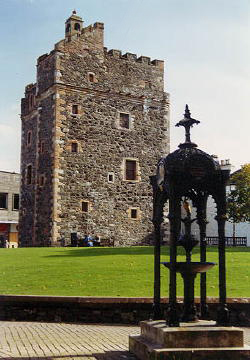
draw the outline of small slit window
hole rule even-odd
[[[82,212],[88,213],[89,211],[89,202],[87,201],[82,201],[81,206]]]
[[[73,153],[77,153],[78,151],[78,143],[76,142],[72,142],[71,145],[71,152]]]
[[[28,131],[27,136],[27,145],[30,145],[31,143],[32,135],[32,131]]]
[[[45,176],[44,175],[40,175],[39,182],[39,186],[42,187],[44,186],[45,182]]]
[[[119,125],[121,128],[130,129],[130,117],[128,113],[120,113],[119,116]]]
[[[125,179],[128,180],[137,180],[137,164],[136,160],[126,160],[125,165]]]
[[[32,181],[32,165],[28,165],[27,167],[26,180],[27,185],[30,185]]]
[[[72,114],[77,115],[79,113],[78,110],[78,105],[74,104],[72,106]]]
[[[29,109],[32,109],[34,104],[34,97],[31,93],[31,95],[29,95]]]
[[[40,149],[41,153],[44,153],[45,149],[45,143],[43,140],[41,143],[41,148]]]

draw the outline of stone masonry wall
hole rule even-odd
[[[151,61],[148,57],[127,53],[123,55],[119,50],[108,50],[103,47],[103,33],[104,27],[102,23],[97,23],[82,29],[81,33],[69,36],[55,45],[55,49],[49,55],[45,54],[38,59],[38,67],[36,101],[38,112],[37,132],[38,142],[37,149],[32,154],[36,171],[36,187],[30,188],[32,197],[35,191],[36,205],[32,207],[34,228],[33,241],[37,245],[59,245],[62,239],[69,243],[71,234],[77,232],[79,237],[83,237],[87,232],[114,241],[115,245],[134,245],[150,243],[152,230],[152,192],[148,177],[154,174],[158,160],[169,152],[169,99],[163,88],[164,61],[157,60]],[[136,161],[136,179],[129,181],[125,179],[125,167],[126,159]],[[129,114],[129,128],[122,127],[120,123],[120,113]],[[24,133],[32,126],[29,113]],[[83,211],[81,202],[88,202],[88,212]],[[23,156],[25,167],[29,160],[29,156],[24,151]],[[132,218],[131,209],[136,209],[138,217]],[[77,151],[72,153],[72,143],[77,143]],[[45,143],[46,151],[41,152],[41,142]],[[77,106],[77,114],[73,114],[73,106]],[[113,175],[113,181],[109,181],[109,174]]]
[[[0,300],[0,321],[43,321],[87,323],[118,323],[137,324],[141,321],[152,318],[152,312],[153,298],[112,298],[108,297],[104,298],[96,297],[59,297],[47,296],[1,295]],[[233,298],[227,300],[228,306],[230,313],[230,325],[237,326],[250,326],[250,298]],[[209,317],[212,321],[217,319],[218,299],[214,298],[208,298]],[[161,298],[161,307],[165,318],[167,319],[169,298]],[[183,312],[183,299],[178,298],[177,310]],[[199,299],[196,299],[197,310],[199,311]]]
[[[25,97],[22,101],[22,129],[21,152],[21,188],[19,220],[19,238],[21,246],[27,246],[33,244],[34,232],[35,195],[36,181],[37,135],[37,122],[38,116],[37,107],[34,102],[36,90],[36,85],[32,84],[26,87]],[[30,165],[32,166],[31,183],[27,184],[27,170]],[[28,143],[28,135],[30,132],[30,143]]]
[[[61,160],[61,166],[64,175],[60,182],[61,207],[62,207],[60,231],[62,237],[68,238],[71,232],[79,232],[82,237],[87,232],[115,240],[116,245],[121,245],[148,243],[144,240],[152,230],[151,221],[152,205],[152,194],[148,178],[148,174],[153,174],[159,157],[159,146],[163,139],[158,133],[153,123],[157,120],[163,129],[165,125],[162,114],[166,111],[164,104],[158,103],[158,112],[154,109],[145,109],[143,102],[131,99],[122,99],[118,97],[100,96],[93,98],[93,94],[83,94],[79,92],[68,92],[63,98],[66,104],[65,119],[62,125],[65,130],[63,138],[64,149]],[[140,182],[124,181],[124,162],[126,158],[138,159],[140,176]],[[117,114],[117,109],[130,113],[134,120],[133,129],[129,130],[119,129],[116,124]],[[77,140],[81,145],[83,152],[73,153],[67,150],[67,143],[72,140]],[[142,215],[139,220],[129,219],[128,214],[129,207],[139,207]],[[74,118],[70,113],[70,108],[73,103],[80,103],[83,112]],[[81,200],[90,201],[91,211],[86,214],[82,213],[80,207]],[[108,172],[114,173],[114,183],[108,183]]]
[[[54,108],[54,93],[48,93],[47,96],[40,101],[39,124],[38,130],[39,138],[39,145],[37,161],[37,179],[36,202],[36,216],[35,223],[36,235],[35,233],[36,240],[36,244],[42,246],[50,246],[51,244],[52,231],[53,187],[53,168],[54,164],[53,157],[54,149],[53,138],[54,116],[52,116]]]
[[[152,193],[148,177],[154,173],[159,157],[168,152],[168,100],[163,91],[163,65],[160,61],[152,63],[148,57],[137,58],[133,53],[122,56],[120,51],[101,49],[92,49],[84,36],[60,47],[61,52],[58,73],[60,72],[60,84],[67,84],[67,88],[60,86],[64,93],[58,92],[63,104],[61,108],[62,121],[60,138],[61,150],[60,167],[62,171],[59,182],[60,206],[60,220],[58,226],[60,237],[69,242],[71,232],[77,232],[80,237],[89,233],[113,240],[115,245],[131,245],[146,244],[150,242],[152,230],[151,218],[152,214]],[[138,181],[124,181],[124,159],[134,159],[138,161]],[[131,120],[131,129],[120,129],[119,124],[119,112],[129,113]],[[73,141],[77,141],[83,151],[72,153],[68,144]],[[140,215],[137,220],[129,218],[129,211],[131,207],[139,209]],[[81,201],[89,201],[90,211],[86,213],[81,212]],[[71,107],[78,104],[79,114],[73,116]],[[114,183],[108,183],[108,175],[111,171],[114,175]],[[95,82],[89,82],[88,73],[94,74]]]

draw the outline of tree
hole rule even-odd
[[[241,169],[237,171],[231,176],[230,181],[230,185],[234,185],[234,189],[230,191],[227,197],[227,214],[230,221],[234,223],[245,222],[250,222],[250,163],[244,165]]]

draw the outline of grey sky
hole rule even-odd
[[[64,23],[74,8],[84,20],[86,25],[98,21],[105,23],[105,43],[107,47],[165,60],[165,91],[170,92],[171,106],[171,151],[184,139],[183,130],[173,126],[182,116],[186,102],[188,103],[193,117],[202,122],[192,130],[192,139],[204,150],[218,155],[220,159],[229,158],[236,169],[242,164],[249,162],[250,142],[249,138],[250,126],[248,105],[250,92],[249,74],[250,54],[249,40],[250,26],[250,0],[244,0],[81,0],[0,0],[0,22],[1,40],[0,67],[1,71],[0,94],[0,170],[19,171],[20,127],[20,99],[23,95],[25,85],[35,81],[36,61],[37,57],[51,50],[56,42],[64,37]]]

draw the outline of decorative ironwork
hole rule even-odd
[[[189,110],[187,103],[186,106],[184,115],[184,119],[180,120],[175,126],[180,127],[178,126],[183,126],[185,129],[185,142],[184,144],[180,144],[179,147],[184,147],[182,146],[189,147],[196,147],[197,145],[191,142],[190,133],[190,129],[194,124],[198,124],[201,122],[197,120],[192,118],[191,119],[191,114]]]
[[[200,289],[201,293],[201,318],[208,318],[208,309],[206,299],[206,271],[213,265],[206,262],[206,216],[207,198],[211,195],[215,200],[217,207],[219,266],[219,286],[220,304],[217,320],[218,324],[228,325],[229,317],[226,301],[225,239],[225,223],[226,203],[225,190],[230,171],[220,167],[219,163],[210,155],[197,148],[197,145],[191,142],[190,129],[194,124],[198,124],[201,122],[192,118],[187,104],[184,117],[176,126],[183,126],[185,130],[185,143],[179,145],[179,149],[158,162],[157,175],[150,178],[154,193],[153,220],[155,228],[155,274],[154,319],[159,319],[160,313],[160,260],[161,226],[163,219],[163,209],[167,199],[169,203],[170,241],[170,262],[164,264],[170,269],[169,298],[168,314],[167,321],[169,326],[178,326],[180,320],[193,321],[198,318],[194,304],[194,280],[197,273],[201,273]],[[176,272],[180,272],[184,280],[184,313],[181,317],[177,310],[176,293]],[[198,245],[192,234],[191,229],[193,221],[197,221],[200,231],[199,237],[200,247],[200,263],[191,262],[191,254],[193,246]],[[180,244],[186,251],[186,263],[177,263],[177,248]],[[197,212],[196,218],[191,218],[190,201]],[[186,216],[182,219],[181,212],[181,203],[185,206]],[[185,229],[184,235],[180,238],[181,228],[183,222]]]

